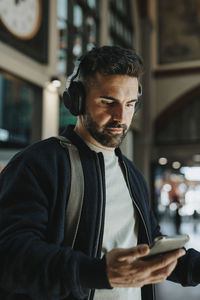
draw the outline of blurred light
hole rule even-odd
[[[182,182],[184,178],[182,177],[185,177],[181,174],[175,174],[173,173],[169,175],[169,177],[170,181],[175,182]]]
[[[179,212],[180,216],[192,216],[194,212],[194,209],[191,207],[187,205],[184,205],[183,207],[179,209]]]
[[[161,205],[166,206],[168,206],[170,202],[168,193],[166,191],[162,191],[160,197],[160,199]]]
[[[161,212],[165,212],[166,208],[167,207],[161,204],[158,205],[158,210]]]
[[[74,45],[73,50],[72,49],[74,56],[76,56],[76,57],[81,55],[82,48],[80,44],[76,43],[76,45]]]
[[[53,86],[57,88],[61,86],[61,84],[60,80],[53,80],[52,82]]]
[[[179,169],[181,167],[181,163],[179,161],[175,161],[172,163],[172,167],[175,169]]]
[[[169,207],[171,211],[176,211],[177,207],[177,204],[175,203],[171,203]]]
[[[200,196],[200,192],[198,191],[192,190],[190,190],[186,192],[185,197],[185,203],[191,206],[192,207],[196,208],[195,209],[200,207],[200,200],[199,202]],[[195,206],[197,205],[198,207]]]
[[[168,161],[167,158],[163,157],[161,157],[161,159],[160,157],[158,161],[160,165],[166,165]]]
[[[0,127],[0,141],[8,141],[9,139],[9,131],[8,130],[2,129]]]
[[[170,184],[164,184],[163,187],[164,191],[169,192],[173,189],[172,188]]]
[[[185,183],[181,183],[178,187],[178,189],[181,193],[185,193],[187,190],[187,185]]]
[[[200,162],[200,154],[197,154],[193,155],[193,161],[198,162]]]
[[[183,167],[179,170],[185,175],[185,179],[191,181],[200,181],[200,167]]]
[[[61,82],[58,77],[54,77],[56,76],[52,77],[51,76],[50,82],[55,88],[59,88],[61,86]]]

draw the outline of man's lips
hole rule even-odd
[[[107,130],[112,132],[113,133],[122,133],[123,129],[124,128],[107,128]]]

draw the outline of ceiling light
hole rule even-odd
[[[159,157],[158,163],[161,165],[166,165],[168,161],[167,158],[163,157],[161,157],[160,159]]]
[[[175,161],[172,163],[172,167],[175,169],[179,169],[181,167],[181,163],[179,161]]]
[[[61,86],[61,82],[58,77],[51,77],[51,81],[50,79],[52,85],[56,88],[59,88]]]

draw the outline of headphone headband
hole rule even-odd
[[[68,77],[66,84],[66,88],[70,88],[69,87],[71,83],[79,74],[81,60],[77,60],[75,64],[75,66],[72,74],[69,76]]]

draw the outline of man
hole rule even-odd
[[[103,46],[90,51],[81,60],[78,69],[71,78],[69,86],[64,95],[65,104],[78,118],[76,126],[69,126],[62,135],[68,138],[79,150],[84,177],[84,199],[80,222],[74,248],[66,246],[64,239],[65,211],[70,189],[71,175],[69,157],[56,138],[50,138],[35,144],[16,155],[2,172],[0,182],[0,254],[1,268],[0,277],[0,299],[31,299],[35,300],[80,299],[120,299],[149,300],[154,299],[152,284],[165,280],[172,272],[171,279],[186,285],[197,285],[200,279],[199,273],[200,255],[194,250],[189,250],[186,254],[183,249],[144,260],[149,251],[149,245],[156,236],[160,235],[159,227],[150,208],[147,189],[144,179],[133,163],[123,156],[118,148],[130,126],[138,100],[139,78],[142,72],[142,61],[134,51],[116,47]]]

